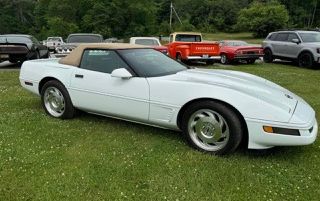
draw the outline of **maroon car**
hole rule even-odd
[[[250,45],[247,43],[243,41],[231,40],[223,40],[225,41],[220,41],[220,49],[221,63],[223,64],[227,64],[238,61],[245,61],[249,64],[253,64],[258,59],[264,55],[262,46],[256,45]]]
[[[34,59],[47,58],[49,57],[49,51],[47,47],[39,43],[39,41],[34,37],[30,35],[18,35],[10,34],[8,35],[0,35],[0,62],[8,60],[12,63],[22,62],[26,60]]]

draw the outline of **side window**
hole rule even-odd
[[[274,41],[277,36],[277,33],[272,33],[274,34],[270,34],[268,38],[268,40]]]
[[[89,70],[94,71],[111,74],[112,71],[119,68],[128,68],[127,64],[123,61],[115,51],[109,50],[85,50],[83,54],[81,62],[80,67],[81,68]]]
[[[279,33],[276,38],[275,40],[278,41],[287,41],[288,39],[289,34],[287,33]]]
[[[293,33],[290,33],[288,39],[289,42],[292,42],[293,39],[299,39],[297,35]]]

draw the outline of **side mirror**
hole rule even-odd
[[[118,68],[120,69],[116,69],[112,71],[111,76],[112,77],[125,79],[129,79],[134,76],[132,76],[132,75],[127,69],[123,68]]]
[[[298,44],[300,43],[300,40],[298,39],[292,39],[292,42]]]

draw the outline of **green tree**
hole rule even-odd
[[[238,30],[243,31],[249,31],[253,32],[256,37],[264,37],[270,32],[286,27],[288,22],[289,18],[288,12],[285,6],[276,1],[272,1],[268,2],[255,2],[251,4],[249,8],[242,9],[239,14],[237,25]]]

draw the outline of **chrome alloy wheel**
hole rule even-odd
[[[48,112],[53,116],[58,118],[58,117],[62,116],[65,110],[65,102],[64,97],[61,92],[57,88],[53,87],[49,87],[45,90],[44,97],[44,104]]]
[[[212,110],[206,109],[202,109],[195,112],[190,118],[188,122],[188,126],[189,134],[193,142],[199,147],[207,151],[216,151],[222,149],[226,145],[228,141],[230,136],[230,132],[229,127],[225,119],[218,113]]]

